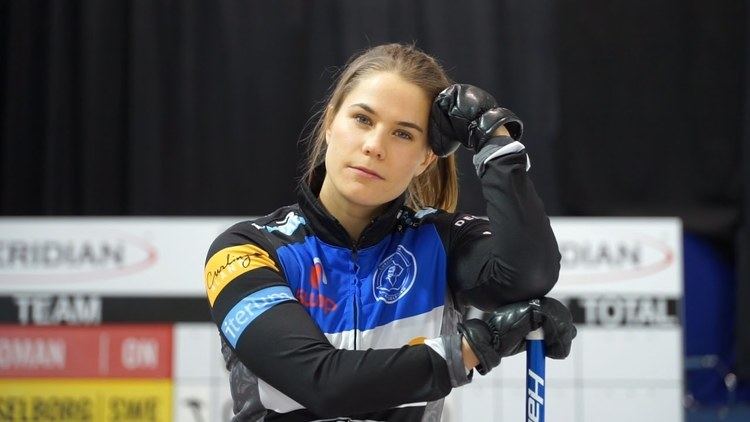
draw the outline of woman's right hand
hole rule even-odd
[[[553,298],[544,298],[514,303],[501,307],[491,313],[487,321],[476,319],[470,319],[459,325],[459,331],[464,337],[479,362],[476,369],[483,375],[500,363],[501,358],[519,353],[526,349],[526,335],[540,327],[544,330],[546,356],[556,359],[563,359],[569,355],[573,339],[577,334],[570,311],[565,305]]]

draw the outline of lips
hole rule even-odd
[[[369,169],[365,167],[357,166],[350,166],[350,168],[354,169],[371,176],[380,179],[384,179],[382,176],[373,170]]]

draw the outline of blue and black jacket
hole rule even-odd
[[[205,284],[213,318],[219,329],[231,382],[235,420],[301,421],[328,420],[412,421],[441,419],[442,399],[454,388],[470,381],[461,357],[461,338],[456,329],[462,307],[468,304],[484,310],[546,294],[557,280],[560,257],[547,215],[526,171],[527,160],[525,149],[489,160],[480,179],[487,204],[487,220],[466,214],[430,209],[412,210],[404,206],[404,196],[395,200],[354,241],[317,199],[322,172],[313,186],[301,184],[298,203],[278,209],[272,214],[231,226],[212,243],[206,261]]]

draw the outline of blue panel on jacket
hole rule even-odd
[[[303,243],[282,246],[276,251],[293,293],[325,333],[336,333],[354,329],[356,320],[358,330],[367,330],[401,319],[424,313],[444,304],[446,289],[446,254],[438,234],[433,225],[425,225],[389,235],[376,245],[357,251],[356,258],[351,250],[325,244],[316,237],[308,236]]]

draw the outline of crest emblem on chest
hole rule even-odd
[[[389,304],[395,303],[406,295],[413,286],[417,273],[417,264],[416,259],[412,253],[403,246],[399,245],[394,253],[385,258],[378,266],[373,278],[373,294],[376,301],[382,301]]]

